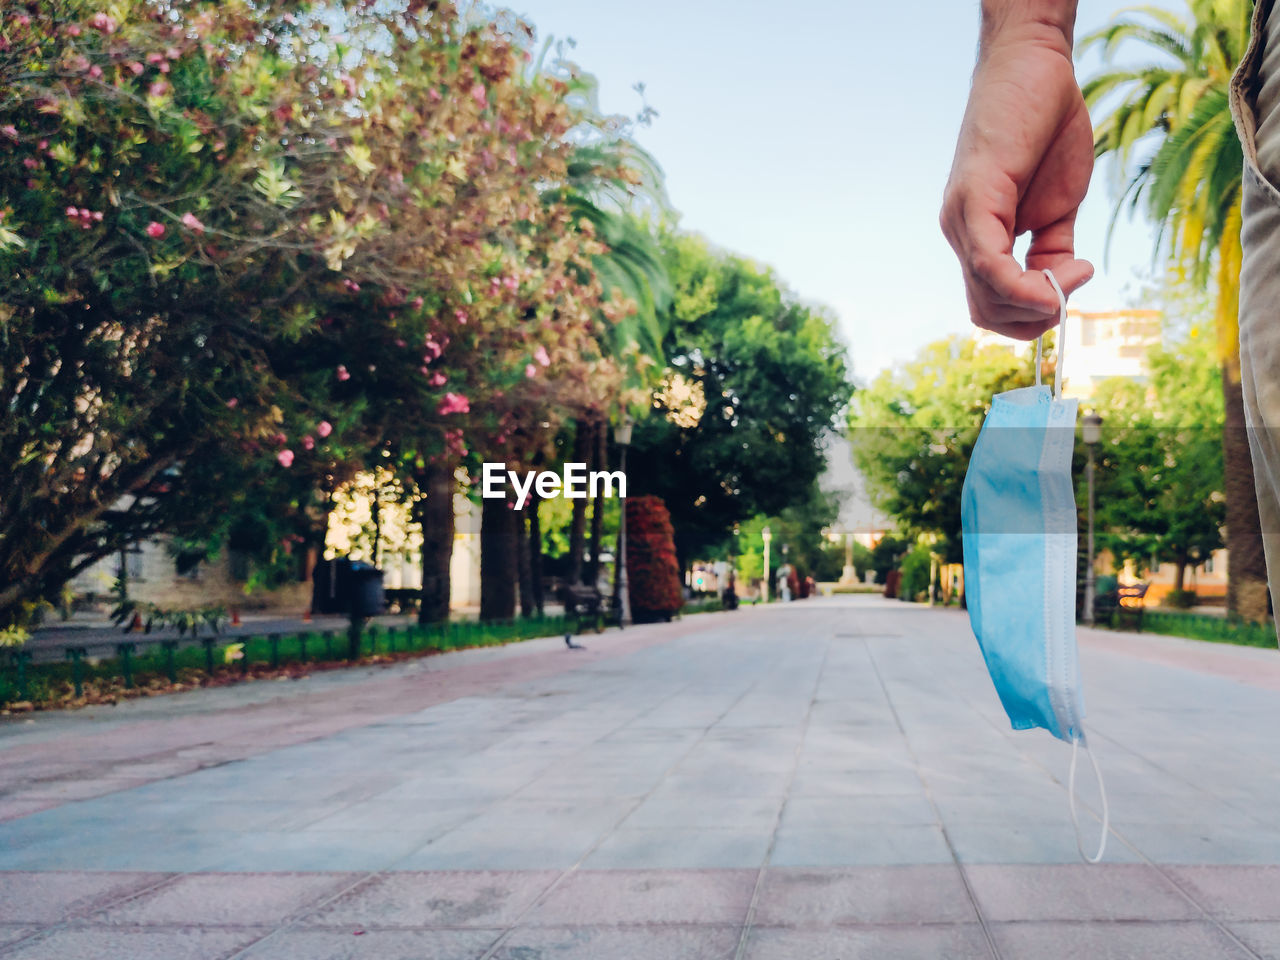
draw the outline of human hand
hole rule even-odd
[[[1074,256],[1074,228],[1078,209],[1088,188],[1094,157],[1092,123],[1074,75],[1069,40],[1059,31],[1041,24],[1010,25],[984,43],[961,129],[940,219],[942,229],[961,262],[973,324],[1021,340],[1035,339],[1057,322],[1059,299],[1041,270],[1050,267],[1068,295],[1093,277],[1093,265]],[[1012,254],[1014,238],[1029,230],[1032,236],[1024,270]]]

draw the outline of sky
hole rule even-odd
[[[802,299],[826,304],[837,314],[857,380],[866,384],[884,367],[909,359],[926,343],[969,328],[959,267],[937,226],[938,210],[968,89],[977,41],[978,3],[953,0],[872,3],[867,0],[797,0],[791,3],[718,0],[509,0],[543,37],[571,38],[577,43],[566,55],[598,78],[604,111],[635,114],[641,105],[632,85],[644,82],[646,99],[659,115],[636,136],[664,167],[670,199],[683,227],[770,267]],[[1101,311],[1139,304],[1143,277],[1150,273],[1153,232],[1146,223],[1121,223],[1104,266],[1105,235],[1115,197],[1114,174],[1100,164],[1077,228],[1077,252],[1097,267],[1095,278],[1072,298],[1072,307]],[[1080,0],[1077,36],[1103,25],[1126,0]]]

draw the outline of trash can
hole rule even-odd
[[[369,564],[361,562],[351,562],[349,569],[347,581],[349,585],[349,612],[354,617],[371,617],[383,613],[386,607],[383,583],[383,572]]]

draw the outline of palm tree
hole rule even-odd
[[[1141,7],[1122,12],[1108,25],[1082,39],[1080,52],[1099,47],[1107,68],[1084,84],[1083,93],[1091,110],[1103,110],[1095,126],[1095,154],[1113,156],[1118,174],[1129,179],[1114,210],[1113,223],[1123,210],[1142,213],[1158,227],[1153,255],[1167,257],[1177,277],[1201,287],[1213,284],[1216,304],[1215,316],[1224,395],[1224,450],[1227,542],[1230,558],[1228,608],[1248,620],[1264,621],[1267,614],[1266,568],[1243,409],[1238,342],[1242,152],[1228,107],[1229,78],[1247,46],[1254,0],[1188,0],[1189,18],[1158,7]],[[1112,68],[1116,52],[1137,47],[1152,58],[1138,67]]]

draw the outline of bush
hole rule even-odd
[[[903,558],[901,566],[901,579],[898,592],[900,599],[914,600],[922,593],[928,594],[932,564],[930,551],[924,547],[916,547]]]
[[[667,619],[680,610],[683,600],[679,565],[674,545],[674,534],[667,509],[661,499],[655,496],[632,497],[626,500],[627,547],[626,566],[632,617],[638,622]]]
[[[1163,605],[1177,609],[1189,609],[1197,604],[1197,596],[1194,591],[1178,590],[1171,590],[1163,599]]]

